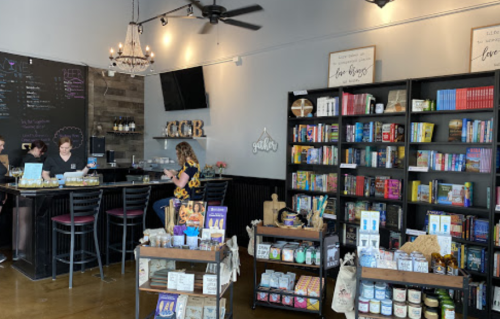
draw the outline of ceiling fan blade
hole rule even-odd
[[[199,34],[206,34],[210,32],[213,26],[210,22],[206,22],[204,26],[203,26],[201,30],[200,28]]]
[[[188,0],[191,4],[195,6],[200,10],[202,11],[203,9],[203,5],[199,2],[201,1],[193,0]]]
[[[204,17],[196,16],[169,16],[166,18],[171,19],[171,18],[178,19],[205,19]]]
[[[260,26],[244,22],[238,20],[230,19],[221,19],[219,20],[227,24],[240,27],[245,28],[256,31],[257,30],[258,30],[262,27]]]
[[[233,10],[228,11],[222,14],[221,16],[227,18],[234,17],[240,15],[249,13],[263,10],[263,8],[259,5],[253,5],[251,6],[245,7]]]

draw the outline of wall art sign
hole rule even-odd
[[[375,60],[376,50],[375,46],[367,46],[343,51],[331,52],[329,56],[329,72],[328,87],[332,87],[352,85],[367,83],[373,83],[375,74]]]
[[[476,72],[500,69],[500,24],[496,25],[492,25],[474,28],[471,31],[470,61],[470,72]]]
[[[267,128],[264,128],[264,129],[260,136],[258,140],[252,144],[252,151],[255,155],[259,151],[263,151],[267,152],[272,151],[276,152],[278,148],[278,144],[270,135],[267,131]]]

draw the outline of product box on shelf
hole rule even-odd
[[[279,289],[271,289],[270,291],[269,298],[269,302],[276,303],[281,303],[281,294],[279,294],[283,291]]]
[[[261,301],[268,302],[269,298],[269,288],[259,288],[259,292],[257,294],[257,300]]]
[[[210,297],[206,297],[208,298],[205,298],[203,315],[203,319],[215,319],[217,318],[216,313],[217,302],[217,298]],[[225,317],[226,307],[226,300],[225,298],[221,298],[219,304],[219,318],[222,318],[221,319]]]
[[[193,296],[189,296],[187,305],[185,319],[203,319],[203,312],[204,308],[205,298],[201,297]]]
[[[258,259],[269,259],[270,255],[271,243],[261,243],[257,245],[257,253],[256,255]]]
[[[290,306],[293,307],[294,305],[294,297],[292,296],[287,295],[283,295],[282,300],[282,304],[286,306]],[[286,290],[285,293],[293,293],[293,290]]]
[[[320,282],[319,277],[313,277],[307,289],[308,295],[310,297],[319,297],[320,293]],[[314,310],[319,311],[319,299],[315,298],[308,298],[307,301],[307,309],[310,310]]]
[[[294,293],[298,295],[305,296],[307,296],[307,289],[312,279],[312,277],[308,276],[301,276],[295,287]],[[302,308],[306,309],[307,307],[307,298],[297,297],[295,297],[294,302],[294,307],[297,308]]]

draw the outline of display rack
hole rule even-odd
[[[420,273],[394,270],[362,267],[358,263],[356,271],[356,286],[355,311],[356,319],[360,316],[358,309],[358,300],[360,293],[360,286],[362,280],[381,282],[393,284],[419,286],[433,288],[438,288],[454,290],[459,290],[463,292],[464,296],[467,296],[469,291],[469,278],[465,273],[461,271],[459,276],[452,276],[440,275],[431,273],[425,274]],[[371,318],[381,318],[390,319],[397,318],[394,316],[386,316],[378,314],[364,313],[360,317]],[[462,306],[462,318],[467,319],[468,308],[466,302]]]
[[[323,245],[327,229],[326,224],[320,232],[301,229],[289,229],[274,227],[269,227],[263,226],[261,222],[255,227],[254,236],[254,289],[253,296],[254,300],[252,310],[257,306],[261,306],[287,310],[304,312],[314,314],[318,314],[324,319],[324,301],[326,297],[326,282],[325,278]],[[257,294],[262,291],[258,283],[257,262],[263,263],[266,268],[268,263],[272,264],[276,264],[311,268],[313,270],[319,269],[320,293],[318,298],[299,295],[292,293],[273,291],[272,294],[280,294],[280,301],[283,296],[289,296],[302,298],[315,299],[319,300],[319,311],[281,305],[269,302],[257,301]],[[259,259],[256,258],[257,246],[257,236],[295,240],[313,241],[319,243],[321,254],[321,258],[320,265],[312,265],[300,264],[282,261]],[[269,289],[265,292],[269,293]]]
[[[230,294],[229,305],[229,310],[226,314],[225,319],[233,318],[233,282],[231,281],[227,284],[221,287],[220,282],[220,272],[222,260],[227,257],[231,252],[226,245],[222,246],[220,250],[214,251],[191,250],[185,249],[151,247],[140,245],[135,248],[136,260],[136,308],[135,318],[139,319],[140,313],[140,292],[168,293],[204,297],[216,297],[217,301],[216,310],[216,318],[220,318],[220,300],[225,293],[229,290]],[[174,290],[151,288],[149,279],[146,283],[139,285],[139,261],[142,258],[172,260],[177,261],[195,263],[215,263],[217,271],[217,291],[215,296],[203,294],[202,289],[196,289],[192,292],[186,292]],[[150,318],[154,317],[154,311],[145,318]]]
[[[297,95],[293,92],[288,92],[287,116],[286,191],[286,204],[291,207],[294,194],[321,195],[335,196],[337,201],[337,231],[341,240],[342,253],[354,249],[356,245],[346,245],[342,242],[344,225],[348,225],[345,216],[345,203],[358,201],[381,202],[400,205],[403,209],[402,224],[399,230],[389,229],[401,234],[400,246],[407,241],[406,229],[424,229],[427,210],[436,210],[467,215],[488,219],[490,227],[488,243],[477,243],[471,240],[456,238],[453,242],[486,248],[487,267],[485,273],[469,272],[476,281],[486,281],[487,287],[500,286],[500,277],[493,276],[494,262],[494,252],[500,252],[500,248],[493,245],[494,224],[500,221],[500,211],[495,213],[496,186],[500,186],[500,171],[495,171],[496,149],[500,147],[500,133],[498,129],[499,113],[500,70],[492,71],[440,76],[330,88],[314,89],[301,92],[306,94]],[[293,128],[298,124],[339,123],[339,141],[325,144],[338,146],[339,166],[324,165],[292,164],[291,151],[293,145],[310,145],[319,148],[326,143],[293,143]],[[427,172],[411,171],[408,167],[416,165],[416,155],[419,150],[434,150],[444,153],[466,153],[467,148],[492,148],[491,173],[440,171],[428,170]],[[412,99],[437,100],[437,91],[453,89],[481,87],[494,86],[493,107],[468,109],[412,112]],[[412,202],[408,192],[411,180],[419,180],[424,184],[433,179],[439,179],[444,183],[462,184],[466,182],[474,182],[473,207],[464,207],[422,202]],[[403,187],[401,200],[393,200],[376,197],[355,196],[343,194],[343,174],[371,176],[388,176],[402,180]],[[389,146],[405,147],[404,167],[396,169],[363,167],[345,167],[345,153],[348,148],[364,148],[368,146],[380,147]],[[376,103],[387,105],[390,90],[406,90],[406,112],[392,113],[349,115],[342,115],[343,93],[359,94],[370,93],[376,98]],[[346,125],[357,122],[366,123],[371,121],[379,121],[385,123],[399,123],[405,125],[405,141],[396,143],[374,142],[370,143],[346,142]],[[493,118],[493,137],[491,143],[482,143],[448,142],[449,123],[451,119],[462,119],[483,120]],[[318,174],[337,173],[337,190],[335,194],[316,191],[304,191],[292,188],[292,174],[300,170],[313,171]],[[317,99],[321,97],[339,97],[340,115],[331,117],[296,117],[291,110],[292,103],[304,97],[313,103],[312,115],[316,114]],[[411,122],[435,122],[434,136],[431,143],[411,142],[410,132]],[[493,300],[493,289],[487,289],[487,310],[468,309],[475,317],[486,317],[494,315],[500,318],[500,313],[490,311]],[[381,232],[381,246],[387,247],[390,237],[390,232]],[[487,197],[487,187],[490,187],[490,198]]]

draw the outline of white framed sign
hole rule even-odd
[[[367,83],[373,83],[375,74],[375,66],[376,50],[375,46],[368,46],[343,51],[331,52],[329,56],[329,72],[328,87],[332,87],[352,85]]]
[[[470,72],[476,72],[500,69],[500,24],[497,25],[490,25],[471,29],[470,61]]]

